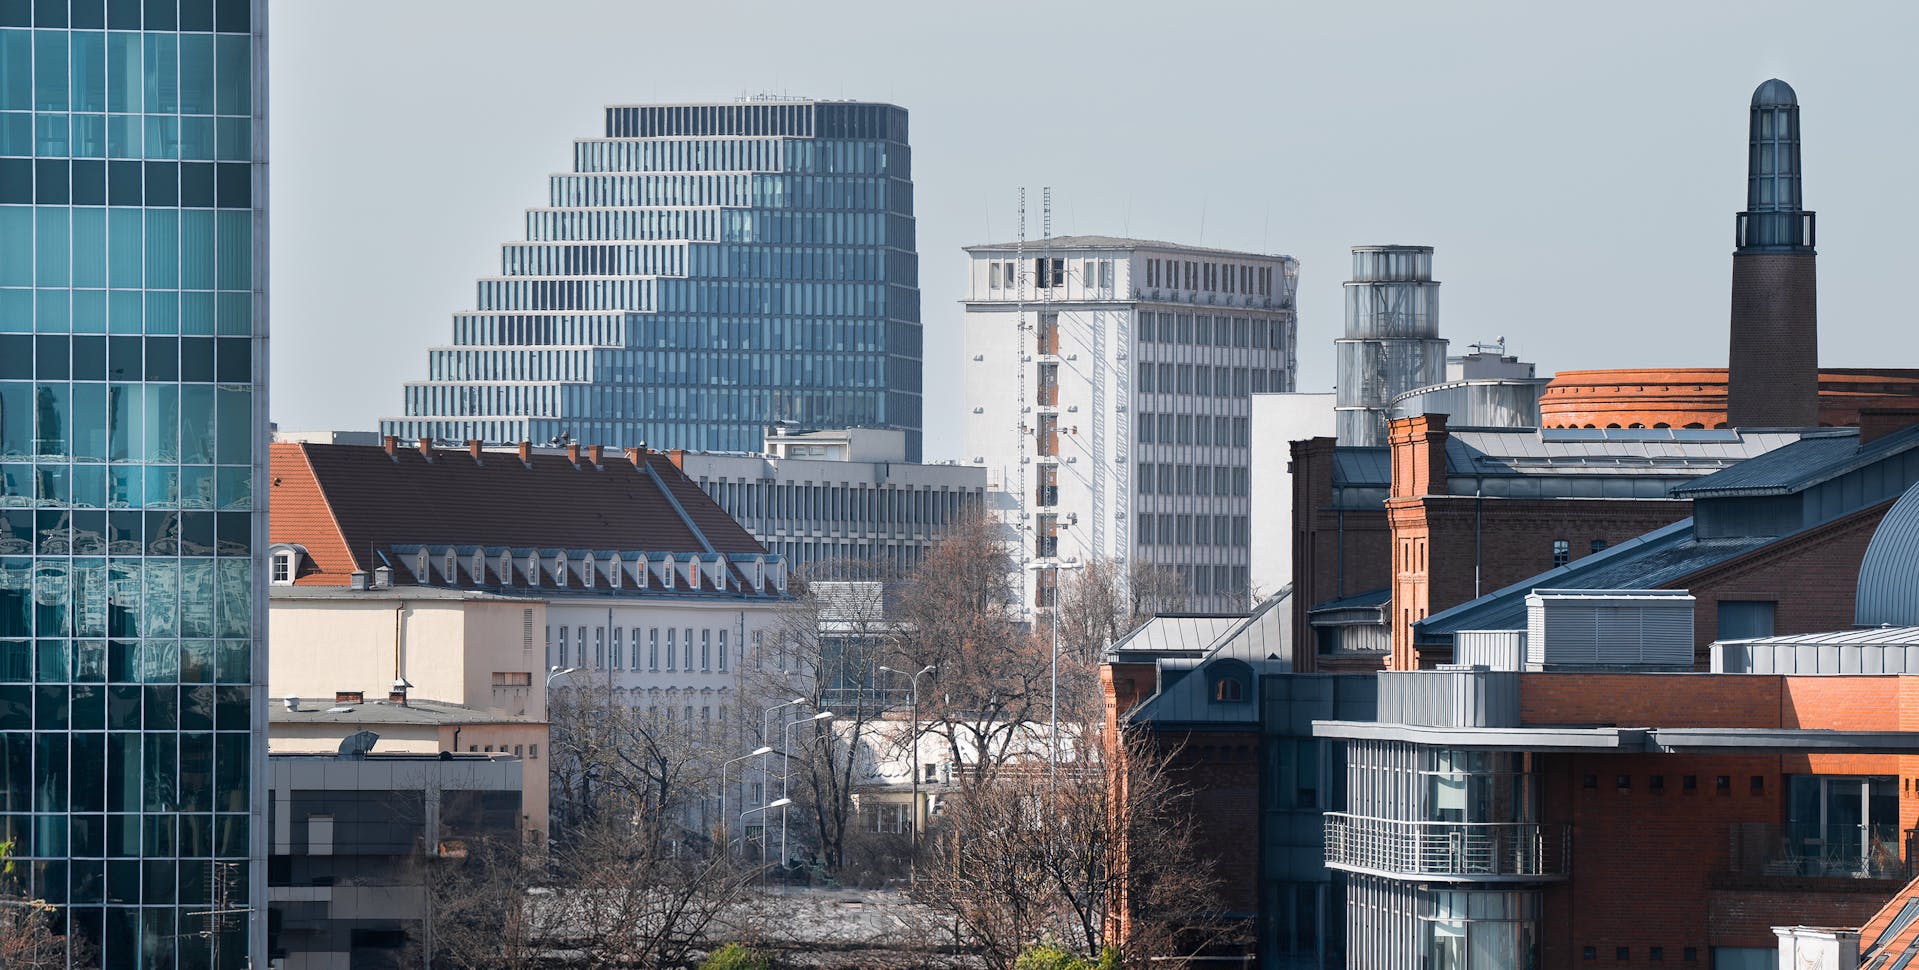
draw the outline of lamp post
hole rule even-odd
[[[723,762],[721,766],[720,813],[722,828],[721,838],[723,855],[730,855],[730,820],[727,814],[727,795],[726,770],[729,765],[752,758],[770,754],[773,749],[764,745],[749,753]]]
[[[807,703],[805,698],[797,697],[792,700],[766,708],[763,717],[762,740],[770,742],[771,734],[771,720],[774,712],[783,708],[800,705]],[[761,757],[760,769],[763,789],[770,788],[770,766],[767,760],[770,754]]]
[[[743,811],[741,816],[744,820],[745,816],[758,812],[763,812],[775,808],[783,810],[792,803],[789,798],[781,798],[771,803]],[[764,890],[767,862],[767,842],[764,821],[763,816],[762,836],[761,840],[762,856],[761,882]]]
[[[1059,750],[1058,745],[1059,724],[1058,719],[1059,669],[1058,615],[1062,591],[1059,582],[1059,570],[1082,568],[1082,564],[1076,561],[1055,561],[1048,563],[1037,564],[1031,568],[1049,570],[1053,576],[1052,590],[1053,594],[1050,617],[1051,639],[1051,685],[1050,722],[1048,743],[1049,759],[1049,795],[1056,792],[1056,779]]]
[[[921,825],[921,815],[919,786],[920,782],[918,697],[917,682],[920,676],[937,670],[937,666],[929,664],[911,675],[912,728],[909,736],[912,747],[911,802],[911,849],[909,857],[909,885],[916,885],[916,867]],[[903,675],[903,671],[881,665],[879,669]]]
[[[830,719],[833,715],[831,711],[822,711],[807,719],[787,722],[783,728],[781,753],[783,758],[782,785],[781,829],[782,865],[783,872],[787,863],[787,814],[785,807],[791,805],[788,786],[790,774],[790,733],[792,728],[798,724],[817,722]]]

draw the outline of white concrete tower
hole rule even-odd
[[[1053,604],[1058,565],[1105,560],[1144,561],[1177,571],[1186,583],[1191,611],[1238,611],[1249,607],[1250,479],[1249,419],[1252,393],[1294,390],[1296,259],[1105,236],[1070,236],[969,248],[969,282],[965,300],[966,462],[987,468],[988,506],[1005,526],[1022,568],[1023,607],[1029,615]]]

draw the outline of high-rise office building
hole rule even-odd
[[[604,136],[575,141],[572,171],[551,176],[547,206],[527,211],[526,240],[504,245],[500,275],[479,280],[475,310],[455,314],[453,346],[430,349],[428,379],[405,385],[404,416],[383,421],[383,432],[409,438],[551,442],[748,452],[757,450],[768,423],[785,419],[806,427],[873,427],[905,430],[908,461],[921,453],[921,335],[907,111],[885,104],[758,99],[734,103],[608,107]]]
[[[967,463],[987,468],[988,507],[1009,529],[1025,574],[1021,586],[1025,609],[1049,609],[1056,600],[1060,570],[1099,559],[1170,568],[1184,580],[1189,609],[1220,612],[1245,610],[1249,599],[1251,394],[1295,389],[1295,259],[1101,236],[1078,236],[968,248],[971,273],[965,307]]]
[[[12,852],[8,889],[57,905],[59,925],[97,948],[91,966],[265,966],[263,594],[266,326],[265,0],[9,0],[0,3],[0,835]]]

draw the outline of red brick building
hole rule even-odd
[[[1724,368],[1635,368],[1625,369],[1559,371],[1541,393],[1540,423],[1543,428],[1633,429],[1638,428],[1723,428],[1727,426],[1728,370]],[[1818,372],[1817,423],[1823,427],[1857,426],[1866,410],[1919,408],[1919,370],[1890,368],[1827,369]]]
[[[1348,966],[1389,968],[1446,965],[1442,952],[1470,938],[1477,954],[1506,953],[1499,966],[1740,967],[1765,964],[1780,924],[1860,925],[1910,874],[1910,833],[1919,817],[1919,678],[1569,672],[1520,673],[1478,670],[1381,673],[1379,721],[1317,723],[1317,734],[1346,744],[1348,803],[1328,817],[1328,865],[1347,874]]]
[[[1852,625],[1860,564],[1868,542],[1894,500],[1919,478],[1919,425],[1892,432],[1870,416],[1864,429],[1827,429],[1714,475],[1673,487],[1673,500],[1690,500],[1692,515],[1568,563],[1530,575],[1412,623],[1408,657],[1423,666],[1450,659],[1458,631],[1512,630],[1524,627],[1527,595],[1535,589],[1685,589],[1698,599],[1694,629],[1697,669],[1707,669],[1707,647],[1717,640],[1841,629]]]

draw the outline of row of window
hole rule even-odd
[[[161,641],[150,648],[164,671],[176,656],[170,637],[242,639],[253,635],[251,561],[244,555],[227,558],[171,558],[163,554],[108,560],[100,558],[63,559],[14,557],[0,558],[0,636],[55,639],[156,638]],[[108,640],[109,663],[125,646],[123,640]]]
[[[796,141],[780,138],[731,138],[723,140],[702,138],[654,139],[639,141],[610,138],[576,140],[574,152],[575,172],[809,172],[827,174],[907,175],[906,171],[891,170],[887,143],[876,141]]]
[[[1658,962],[1665,960],[1665,948],[1661,946],[1648,946],[1646,950],[1646,960]],[[1623,963],[1632,959],[1631,946],[1619,946],[1614,948],[1614,959]],[[1682,947],[1682,961],[1692,963],[1699,960],[1697,947]],[[1585,945],[1582,949],[1582,960],[1592,961],[1597,959],[1597,947]],[[1772,951],[1763,951],[1769,954]]]
[[[1147,287],[1268,296],[1273,295],[1274,267],[1222,262],[1149,258],[1146,262]]]
[[[1032,274],[1026,279],[1038,289],[1053,289],[1067,286],[1069,277],[1076,281],[1080,288],[1087,290],[1110,290],[1115,284],[1115,262],[1110,259],[1081,259],[1069,260],[1062,257],[1035,257],[1032,262]],[[1014,260],[993,260],[988,262],[988,290],[1017,289],[1022,281],[1018,271],[1020,265]]]
[[[40,333],[192,335],[244,335],[252,328],[253,294],[246,292],[203,292],[162,290],[16,289],[0,288],[0,333]]]
[[[0,29],[0,83],[0,110],[249,116],[252,111],[251,36],[231,35],[102,32],[96,30]]]
[[[1143,343],[1164,343],[1256,349],[1288,350],[1292,342],[1292,331],[1287,321],[1262,317],[1233,317],[1202,314],[1142,311],[1138,316],[1138,340]]]
[[[1195,415],[1143,412],[1138,417],[1136,428],[1136,440],[1143,444],[1170,444],[1238,447],[1249,447],[1249,418],[1243,417]]]
[[[1245,467],[1215,466],[1141,462],[1137,467],[1136,490],[1138,494],[1192,495],[1247,496],[1249,492],[1249,469]]]
[[[1283,390],[1287,385],[1283,370],[1276,368],[1257,368],[1142,362],[1137,365],[1137,390],[1141,393],[1159,393],[1232,398],[1243,398],[1253,393]]]
[[[0,156],[52,158],[148,160],[149,165],[222,161],[245,162],[252,158],[252,121],[246,117],[98,114],[33,113],[0,111]],[[160,180],[146,191],[146,205],[177,205],[212,206],[211,196],[193,194],[197,182],[189,182],[183,195],[176,182]],[[108,198],[113,205],[141,204],[137,191],[120,182]],[[75,202],[90,196],[83,190],[74,192]]]
[[[694,244],[690,248],[686,275],[709,277],[841,281],[881,281],[906,286],[917,286],[917,259],[908,251],[883,249],[866,239],[840,245],[786,245],[759,243]]]
[[[250,212],[231,211],[116,208],[87,208],[0,206],[0,287],[73,287],[77,289],[154,290],[251,290],[253,286],[253,236]],[[140,163],[112,163],[111,167],[130,166],[137,205]],[[187,166],[204,170],[210,189],[213,166]]]
[[[590,648],[588,642],[588,627],[548,626],[547,631],[547,662],[549,667],[607,670],[713,672],[726,673],[729,669],[729,629],[699,629],[697,669],[695,665],[695,630],[675,628],[658,628],[647,629],[642,653],[642,628],[631,628],[631,654],[627,652],[627,628],[612,627],[610,641],[607,627],[594,627]]]
[[[549,206],[554,207],[714,206],[814,210],[825,209],[911,213],[911,183],[883,177],[708,173],[698,174],[668,173],[664,174],[558,174],[550,177]]]
[[[215,468],[200,466],[149,465],[143,468],[116,464],[0,463],[0,508],[35,506],[44,509],[135,509],[242,510],[251,508],[251,469],[244,466]],[[162,555],[186,551],[188,555],[206,555],[184,540]],[[77,552],[88,547],[85,535],[77,529],[70,547]]]
[[[251,30],[249,0],[104,0],[40,0],[36,2],[14,1],[0,4],[0,25],[25,27],[97,29],[164,31],[229,32],[244,34]]]
[[[1733,790],[1734,780],[1732,775],[1716,775],[1713,780],[1713,789],[1716,794],[1729,795]],[[1651,792],[1663,792],[1668,790],[1666,776],[1662,774],[1653,774],[1646,777],[1646,789]],[[1751,775],[1748,779],[1747,790],[1750,795],[1763,795],[1766,791],[1766,775]],[[1699,776],[1692,774],[1680,775],[1679,790],[1685,793],[1694,793],[1700,790]],[[1633,790],[1633,775],[1619,774],[1613,777],[1613,788],[1623,792]],[[1582,788],[1593,791],[1599,787],[1600,776],[1596,773],[1585,773],[1582,779]]]
[[[1248,516],[1175,513],[1142,513],[1137,516],[1136,544],[1143,545],[1185,546],[1230,545],[1244,550],[1250,542]],[[1196,592],[1208,591],[1195,588]]]
[[[708,481],[704,476],[698,482],[728,513],[748,526],[763,531],[804,527],[808,523],[833,523],[835,528],[853,527],[860,531],[938,531],[981,502],[980,492],[942,488],[887,487],[859,484],[820,484],[749,479]]]

